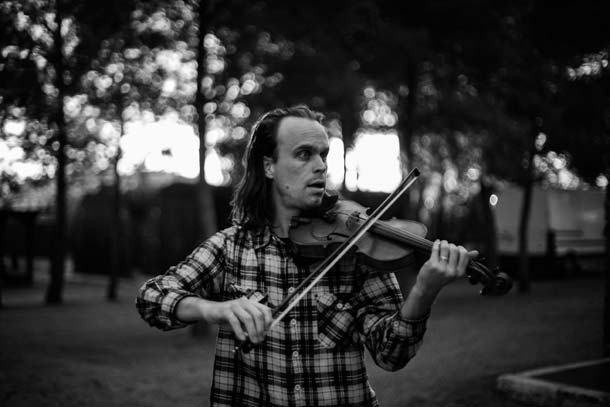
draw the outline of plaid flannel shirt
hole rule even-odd
[[[378,273],[358,261],[356,256],[347,256],[339,262],[287,316],[267,334],[264,342],[248,353],[233,351],[238,342],[229,327],[221,326],[218,331],[211,396],[211,405],[219,406],[377,406],[376,396],[368,381],[364,360],[364,346],[368,349],[377,366],[392,371],[402,368],[415,354],[422,342],[427,320],[403,320],[399,313],[402,297],[395,275],[391,273]],[[176,306],[181,299],[193,295],[222,302],[235,298],[235,287],[266,292],[270,304],[277,305],[306,277],[314,265],[296,264],[291,254],[291,247],[266,229],[259,233],[248,232],[237,225],[217,233],[199,246],[185,260],[162,275],[148,280],[142,287],[136,300],[138,312],[149,324],[165,331],[186,326],[175,315]]]

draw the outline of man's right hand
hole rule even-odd
[[[267,331],[273,320],[271,309],[265,305],[245,297],[237,299],[223,302],[216,302],[204,300],[198,304],[203,319],[207,322],[213,324],[229,325],[238,339],[244,342],[248,337],[252,343],[259,343],[263,341]]]

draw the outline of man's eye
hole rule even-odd
[[[303,159],[309,159],[311,156],[311,152],[306,150],[304,150],[297,153],[297,157]]]

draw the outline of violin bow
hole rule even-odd
[[[356,230],[352,235],[338,246],[328,257],[324,259],[320,265],[297,286],[293,292],[287,295],[284,299],[273,311],[272,315],[274,319],[270,325],[269,330],[273,329],[307,294],[336,264],[342,257],[346,255],[355,244],[406,191],[415,181],[420,174],[418,169],[414,168],[401,183],[373,212]],[[247,341],[236,347],[236,350],[245,346],[244,351],[249,351],[251,347],[251,343]]]

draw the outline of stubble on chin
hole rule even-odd
[[[322,204],[323,198],[323,193],[322,195],[313,197],[309,200],[308,204],[306,209],[308,210],[317,208],[318,207]]]

